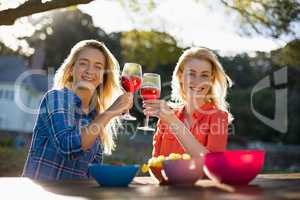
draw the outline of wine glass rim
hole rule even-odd
[[[158,76],[160,77],[160,74],[156,73],[144,73],[143,76],[147,75]]]
[[[131,62],[127,62],[123,65],[125,66],[126,65],[135,65],[142,66],[140,64]]]

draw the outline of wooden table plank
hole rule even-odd
[[[78,200],[97,199],[106,199],[110,200],[125,199],[173,199],[177,200],[192,199],[199,199],[203,200],[220,199],[256,200],[295,199],[300,199],[300,172],[293,174],[267,174],[260,175],[248,186],[244,186],[234,187],[234,192],[229,192],[225,188],[216,187],[215,183],[209,180],[199,180],[196,185],[192,187],[168,186],[159,186],[151,177],[136,177],[132,183],[126,188],[111,188],[101,187],[93,180],[73,180],[53,182],[41,182],[35,181],[25,178],[0,178],[0,188],[1,200],[12,199],[56,199],[74,199]]]
[[[290,173],[286,174],[260,174],[256,177],[258,178],[269,179],[290,179],[288,180],[296,179],[300,179],[300,173]]]

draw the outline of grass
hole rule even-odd
[[[0,147],[0,176],[11,177],[16,176],[20,176],[22,173],[23,167],[26,159],[27,153],[28,152],[27,148],[23,148],[17,151],[17,150],[11,147]]]

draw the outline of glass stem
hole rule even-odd
[[[149,121],[149,115],[146,115],[145,123],[145,127],[148,127]]]

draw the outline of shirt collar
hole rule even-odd
[[[210,103],[206,103],[199,108],[198,110],[194,111],[192,115],[194,119],[200,119],[204,116],[210,113],[207,111],[211,111],[215,109],[217,107],[214,104],[209,102]]]
[[[63,89],[69,93],[73,94],[75,103],[77,107],[81,107],[82,101],[81,103],[81,98],[72,90],[67,87],[63,87],[65,88]]]
[[[96,116],[97,112],[96,107],[91,110],[90,111],[89,113],[85,114],[82,112],[81,108],[82,102],[80,97],[72,90],[66,87],[63,89],[66,90],[68,92],[72,93],[74,95],[75,105],[79,108],[80,108],[81,113],[85,115],[89,116],[93,118]]]

